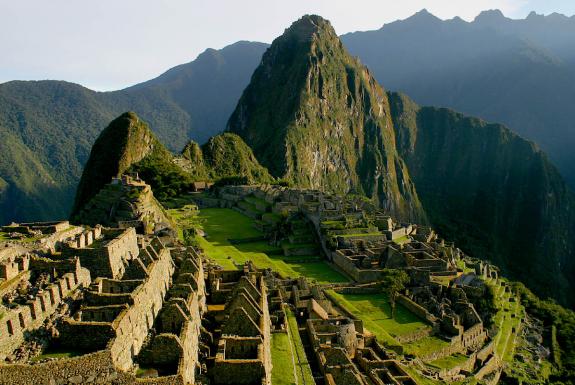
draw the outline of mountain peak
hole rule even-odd
[[[492,9],[490,10],[482,11],[474,20],[474,22],[484,24],[490,24],[499,23],[509,19],[505,17],[501,10],[497,9]]]
[[[422,9],[414,14],[413,16],[424,17],[431,17],[435,18],[436,17],[425,8]]]
[[[542,14],[538,14],[534,11],[531,11],[526,18],[526,20],[540,19],[544,18],[544,15]]]
[[[78,188],[73,213],[78,213],[87,202],[104,186],[110,182],[111,178],[120,176],[129,169],[131,165],[135,164],[154,151],[161,156],[168,153],[152,132],[148,125],[139,118],[135,112],[125,112],[111,122],[100,134],[93,146],[88,160],[86,164]]]
[[[237,134],[251,147],[256,158],[273,176],[284,179],[300,187],[326,190],[340,193],[362,192],[399,217],[423,220],[425,216],[404,164],[396,151],[387,95],[364,66],[348,53],[328,21],[318,16],[305,16],[290,26],[282,36],[274,40],[251,79],[228,122],[228,131]]]
[[[317,35],[322,32],[335,35],[336,34],[330,22],[318,15],[305,15],[296,21],[284,32],[284,36],[296,37],[299,41],[305,41],[313,39],[314,35]]]
[[[410,17],[405,20],[409,21],[421,23],[430,23],[440,21],[442,20],[440,19],[431,13],[425,8],[424,8],[414,14]]]

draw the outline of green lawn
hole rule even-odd
[[[45,235],[32,237],[30,236],[25,236],[24,238],[20,239],[14,239],[10,238],[10,236],[8,232],[0,232],[0,241],[8,241],[15,242],[30,243],[34,242],[42,238]]]
[[[272,361],[273,368],[272,371],[272,385],[296,385],[295,376],[296,373],[294,365],[294,358],[292,352],[292,346],[290,346],[290,340],[287,333],[272,333],[271,345]]]
[[[369,320],[374,330],[368,327],[368,329],[377,335],[382,330],[393,337],[407,334],[422,329],[429,329],[430,326],[403,306],[399,304],[396,305],[396,312],[394,320],[391,317],[391,308],[387,294],[382,293],[378,294],[340,294],[333,291],[329,291],[340,303],[347,310],[363,320]]]
[[[393,242],[399,245],[400,245],[411,242],[410,241],[410,238],[406,235],[401,237],[400,237],[393,240]]]
[[[449,346],[449,342],[443,340],[439,338],[433,336],[429,336],[413,342],[404,345],[404,351],[405,353],[414,355],[419,357],[424,356]]]
[[[397,303],[395,319],[391,319],[391,307],[386,294],[343,294],[335,293],[332,289],[327,292],[334,297],[344,308],[362,320],[366,329],[376,335],[379,341],[391,347],[400,345],[395,338],[418,330],[429,329],[430,325],[401,305]],[[431,336],[403,345],[404,351],[409,354],[419,356],[427,354],[440,349],[449,345],[449,343],[436,337]]]
[[[300,263],[285,262],[280,248],[269,245],[264,241],[236,244],[231,244],[228,239],[241,239],[257,237],[263,234],[252,226],[253,220],[231,209],[214,208],[201,210],[198,215],[199,221],[207,237],[197,237],[198,244],[204,249],[207,256],[221,265],[226,269],[235,269],[234,263],[241,264],[249,260],[253,261],[259,268],[271,268],[286,277],[296,277],[304,275],[310,279],[323,283],[349,281],[343,275],[336,271],[325,261],[319,261]]]
[[[363,233],[357,232],[359,233],[345,234],[339,234],[334,236],[345,238],[349,238],[367,236],[379,236],[384,235],[380,232]]]
[[[462,354],[455,354],[450,356],[449,356],[430,362],[430,366],[431,365],[440,369],[445,369],[449,370],[457,366],[465,363],[469,357]]]
[[[199,215],[204,230],[207,234],[211,242],[224,242],[228,239],[237,239],[257,237],[263,234],[252,226],[253,220],[232,209],[219,208],[201,209]]]
[[[191,194],[186,194],[176,197],[170,198],[161,202],[163,206],[167,209],[175,209],[180,208],[190,203],[194,203],[194,199],[196,199],[202,196],[205,196],[205,193],[195,193]]]
[[[86,354],[85,352],[56,348],[51,349],[49,348],[42,354],[32,358],[31,361],[34,362],[49,358],[54,359],[62,359],[74,357]]]
[[[291,344],[292,355],[296,366],[295,371],[298,377],[298,384],[313,385],[315,384],[312,372],[302,343],[296,318],[292,311],[288,307],[284,307],[288,323],[288,334]],[[277,385],[274,381],[272,381],[273,385]]]

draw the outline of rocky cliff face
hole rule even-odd
[[[85,167],[77,190],[73,213],[72,217],[114,177],[119,177],[137,163],[148,157],[155,159],[161,159],[170,160],[172,156],[158,140],[146,124],[134,112],[127,112],[111,122],[108,127],[104,129],[93,145],[90,155]]]
[[[274,176],[287,179],[302,187],[319,188],[338,193],[364,193],[401,218],[421,221],[425,216],[405,164],[396,151],[394,134],[387,96],[364,66],[348,54],[330,24],[319,16],[306,16],[297,21],[278,38],[266,52],[228,123],[228,130],[239,135],[253,150],[256,157]]]
[[[492,124],[445,109],[419,106],[402,94],[390,94],[391,109],[399,152],[407,164],[426,212],[431,222],[447,239],[452,240],[465,251],[477,257],[489,259],[506,270],[513,278],[520,279],[541,295],[555,297],[563,303],[574,302],[573,239],[575,200],[553,165],[535,144],[520,137],[501,125]]]

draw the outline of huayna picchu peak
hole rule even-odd
[[[228,123],[228,130],[239,135],[252,148],[257,159],[275,177],[288,180],[299,186],[324,189],[331,192],[364,194],[399,217],[424,221],[425,216],[405,164],[397,152],[387,96],[368,71],[359,61],[348,54],[329,22],[318,16],[304,16],[277,38],[263,56]]]

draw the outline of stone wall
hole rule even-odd
[[[123,230],[103,230],[104,239],[91,245],[91,247],[79,248],[68,248],[63,252],[74,254],[80,257],[82,265],[88,268],[91,272],[93,277],[98,277],[121,278],[125,271],[127,261],[138,257],[139,251],[136,232],[134,228],[130,228]]]
[[[96,309],[111,307],[120,311],[115,319],[98,321],[81,319],[67,319],[62,328],[61,339],[63,344],[69,346],[75,345],[84,349],[101,349],[104,342],[111,353],[111,357],[116,368],[124,371],[133,366],[133,358],[138,354],[151,327],[163,304],[175,267],[168,249],[157,246],[153,254],[155,258],[147,267],[148,277],[143,281],[127,281],[125,289],[133,288],[135,282],[141,282],[129,295],[129,307],[119,308],[109,305],[102,305],[102,301],[118,303],[122,301],[106,300],[107,296],[114,298],[118,294],[99,294],[95,292],[93,300],[97,305]],[[105,283],[109,290],[112,284],[119,285],[119,283],[112,280],[98,280],[96,284],[102,289]],[[120,295],[121,299],[126,299],[125,295]],[[84,310],[91,311],[89,307]],[[91,300],[90,295],[87,300]]]
[[[178,365],[178,374],[183,378],[184,382],[192,384],[195,383],[195,372],[199,357],[198,356],[198,344],[201,325],[199,314],[193,316],[191,320],[186,322],[183,327],[180,336],[181,344],[182,342],[183,352]]]
[[[399,335],[401,336],[396,336],[395,338],[399,343],[404,344],[416,341],[424,338],[429,336],[433,334],[433,329],[431,328],[423,328],[425,329],[420,329],[407,334]]]
[[[49,385],[72,384],[97,384],[120,385],[182,385],[187,384],[180,375],[176,375],[156,378],[136,378],[133,373],[119,371],[113,366],[110,350],[104,350],[77,357],[58,360],[32,365],[21,364],[11,365],[0,365],[0,385]]]
[[[111,383],[116,380],[119,380],[119,375],[111,364],[110,351],[101,351],[72,359],[50,361],[50,362],[33,365],[0,365],[0,384],[11,385],[28,385],[33,384],[44,385],[67,384],[80,384],[93,383],[97,380],[101,383]]]
[[[249,270],[245,270],[239,278],[236,272],[217,271],[210,273],[210,282],[213,302],[215,292],[224,291],[220,297],[229,296],[224,310],[225,316],[225,321],[221,328],[221,337],[218,343],[218,348],[214,365],[214,380],[216,384],[264,384],[271,385],[271,372],[272,368],[271,355],[271,323],[267,299],[267,290],[264,277],[258,274],[247,274]],[[234,278],[235,282],[228,282]],[[231,284],[231,288],[227,287]]]
[[[82,227],[72,226],[57,233],[51,234],[50,236],[40,239],[40,243],[42,244],[43,248],[55,251],[61,247],[61,245],[68,241],[70,239],[83,232],[84,230]]]
[[[19,306],[14,309],[7,310],[0,321],[0,355],[10,353],[24,341],[24,336],[27,331],[40,327],[43,323],[57,308],[61,303],[65,297],[78,288],[90,285],[90,271],[77,265],[77,271],[66,273],[52,283],[45,289],[41,291],[32,299],[28,300],[26,305]]]
[[[494,355],[481,367],[475,375],[474,377],[479,380],[483,380],[486,377],[492,373],[497,371],[501,368],[502,364],[501,360],[495,355]]]
[[[430,313],[424,308],[407,297],[403,295],[399,294],[397,297],[397,302],[405,307],[413,313],[419,317],[427,321],[431,324],[435,324],[437,322],[437,318]]]
[[[138,287],[133,293],[134,305],[124,312],[114,320],[113,325],[116,331],[116,337],[110,344],[112,359],[116,367],[122,370],[128,370],[133,364],[133,357],[138,354],[153,322],[163,304],[175,267],[168,249],[162,249],[159,253],[159,258],[149,266],[149,276],[145,283]]]
[[[67,229],[70,225],[68,221],[55,221],[51,222],[34,222],[15,224],[0,227],[1,230],[7,232],[18,232],[30,235],[31,231],[40,231],[44,234],[53,234],[61,231]]]
[[[230,385],[233,384],[244,384],[248,385],[261,384],[271,384],[271,372],[269,378],[265,365],[265,352],[262,339],[258,337],[254,338],[250,337],[223,337],[219,342],[214,365],[214,383]]]

